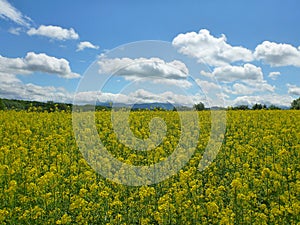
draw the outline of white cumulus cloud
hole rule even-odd
[[[238,95],[247,95],[252,94],[256,91],[255,88],[239,83],[235,83],[235,85],[234,83],[231,89],[227,88],[225,91],[228,93]]]
[[[198,33],[194,32],[189,32],[184,34],[180,34],[174,38],[172,44],[178,49],[180,53],[196,58],[201,62],[207,63],[212,66],[223,66],[233,62],[240,61],[249,62],[253,60],[252,52],[248,49],[240,46],[231,46],[229,43],[228,45],[226,37],[223,33],[219,38],[212,36],[208,30],[202,28]]]
[[[291,103],[292,99],[293,100],[291,96],[285,95],[274,94],[276,93],[272,94],[263,95],[255,96],[240,96],[233,100],[229,102],[228,101],[228,105],[236,106],[239,105],[247,105],[251,106],[257,103],[269,105],[274,105],[282,107],[289,107]]]
[[[42,25],[37,28],[32,28],[27,31],[27,34],[31,36],[34,35],[38,35],[47,37],[52,39],[63,40],[74,39],[78,39],[79,37],[79,36],[75,31],[73,28],[67,29],[63,28],[59,26],[47,25],[49,26],[43,25]]]
[[[99,46],[95,45],[94,45],[91,43],[87,41],[82,41],[84,42],[80,42],[77,46],[77,50],[75,51],[81,51],[85,49],[85,48],[98,49],[99,49]]]
[[[297,48],[289,44],[285,44],[272,42],[268,41],[264,41],[263,43],[258,45],[255,50],[254,55],[256,59],[261,60],[265,63],[275,67],[284,66],[293,66],[300,67],[300,49],[299,47]]]
[[[79,78],[80,75],[72,72],[68,61],[62,58],[60,59],[47,55],[43,53],[37,54],[33,52],[28,52],[25,58],[9,58],[0,56],[0,73],[7,74],[15,75],[20,74],[20,75],[25,74],[30,74],[36,72],[42,72],[51,74],[55,74],[61,77],[68,79],[75,78]]]
[[[273,80],[276,80],[278,76],[280,76],[281,73],[279,72],[270,72],[268,76],[269,77]]]
[[[300,96],[300,87],[296,86],[297,85],[287,84],[288,89],[288,93],[292,95],[296,95]]]
[[[186,95],[175,93],[171,91],[167,91],[159,93],[155,93],[144,89],[138,89],[126,95],[121,93],[117,94],[105,92],[88,91],[84,92],[80,92],[75,94],[76,102],[83,103],[94,103],[95,101],[104,102],[108,102],[128,104],[143,103],[166,103],[168,102],[172,104],[176,104],[188,106],[192,106],[196,103],[201,102],[199,101],[206,102],[208,101],[202,96],[198,95]]]
[[[222,89],[221,86],[216,83],[204,80],[196,79],[196,83],[200,86],[201,90],[205,93],[208,93],[214,90],[220,90]]]
[[[98,62],[100,67],[99,72],[102,73],[106,73],[115,74],[121,76],[132,76],[144,78],[147,77],[157,77],[177,79],[183,79],[187,78],[188,74],[188,69],[184,63],[180,61],[176,60],[170,62],[166,62],[159,58],[138,58],[134,59],[128,58],[115,58],[111,59],[105,58],[101,58]]]
[[[229,94],[239,95],[243,95],[252,94],[256,92],[274,92],[276,87],[269,84],[263,78],[263,74],[261,68],[251,64],[246,63],[242,66],[234,66],[228,65],[220,67],[215,68],[212,73],[201,71],[201,74],[205,76],[212,77],[216,78],[220,83],[221,87],[223,91]],[[228,85],[232,82],[232,86]]]
[[[148,79],[155,83],[166,84],[180,86],[184,88],[191,87],[191,82],[187,81],[189,70],[183,62],[176,60],[169,62],[167,62],[159,58],[138,58],[134,59],[128,58],[117,58],[109,59],[101,56],[98,62],[99,66],[99,73],[103,73],[110,74],[123,77],[127,80],[144,80]]]
[[[231,86],[233,87],[224,86],[223,89],[226,93],[230,94],[239,95],[247,95],[260,92],[274,92],[276,87],[269,84],[265,81],[261,81],[263,82],[250,82],[246,84],[239,83],[235,83]]]
[[[262,81],[263,79],[263,74],[261,68],[251,64],[247,63],[242,66],[234,66],[228,65],[215,68],[212,73],[204,72],[206,71],[201,71],[201,74],[205,76],[211,76],[215,77],[218,81],[229,82],[239,81],[243,80],[250,81]]]
[[[0,73],[0,98],[17,99],[37,101],[46,102],[46,101],[65,102],[72,102],[72,94],[71,94],[61,87],[47,86],[41,86],[30,83],[25,84],[18,79],[13,75]]]

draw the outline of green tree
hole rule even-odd
[[[293,100],[291,104],[291,109],[295,109],[300,110],[300,98]]]
[[[2,100],[1,98],[0,100],[0,110],[5,110],[6,108],[6,107],[3,101]]]
[[[199,103],[194,105],[194,108],[198,111],[206,110],[205,109],[205,107],[203,103],[201,102]]]
[[[233,110],[249,110],[249,109],[248,105],[240,105],[233,107]]]
[[[260,104],[257,104],[257,103],[253,105],[252,108],[254,110],[260,110],[264,107]]]
[[[281,108],[272,104],[272,105],[269,106],[269,109],[272,110],[281,110]]]

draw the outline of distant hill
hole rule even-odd
[[[172,110],[173,110],[174,106],[176,107],[180,107],[180,105],[173,105],[170,103],[137,103],[132,105],[128,104],[118,103],[113,104],[105,102],[106,103],[99,103],[95,104],[98,106],[102,106],[112,108],[110,107],[119,108],[130,108],[133,110],[144,109],[148,109],[150,110],[155,109]]]

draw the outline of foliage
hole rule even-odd
[[[199,103],[194,105],[194,108],[198,111],[206,110],[205,109],[205,105],[201,102]]]
[[[268,107],[264,104],[265,105],[259,104],[257,104],[257,103],[253,105],[252,108],[254,110],[268,109],[266,108]]]
[[[0,101],[0,110],[5,110],[6,108],[5,104],[3,102],[1,98]]]
[[[237,105],[239,106],[231,107],[232,110],[249,110],[250,109],[248,105]]]
[[[281,108],[276,106],[272,104],[268,107],[268,109],[273,110],[281,110]]]
[[[227,129],[223,146],[214,162],[203,172],[198,171],[197,167],[210,136],[210,111],[199,111],[199,121],[201,133],[195,154],[184,168],[179,173],[156,185],[137,187],[130,187],[114,183],[95,173],[84,159],[75,142],[73,135],[71,114],[64,112],[49,112],[0,111],[0,224],[300,224],[300,166],[299,162],[300,144],[300,112],[295,110],[258,110],[254,111],[228,111],[227,116]],[[131,112],[130,117],[131,129],[137,137],[146,138],[150,131],[148,124],[150,119],[157,116],[163,118],[168,126],[167,137],[154,151],[132,151],[117,140],[110,122],[110,111],[96,112],[96,126],[99,131],[99,137],[111,153],[120,160],[127,163],[140,165],[158,162],[172,153],[180,137],[180,121],[176,111],[167,111]],[[88,139],[89,130],[84,130]],[[116,174],[120,168],[116,168]]]
[[[48,111],[46,112],[62,111],[71,112],[72,110],[72,104],[68,103],[59,103],[51,101],[44,102],[32,101],[20,100],[4,99],[0,99],[0,110],[4,110],[4,109],[17,111],[24,110],[30,111],[43,112]],[[91,106],[97,111],[105,111],[110,110],[110,108],[106,106],[97,105],[95,106]],[[88,106],[88,104],[86,108],[90,108]]]
[[[300,110],[300,98],[293,100],[291,104],[291,109],[295,109]]]
[[[18,100],[4,99],[0,99],[0,110],[3,109],[20,111],[21,110],[34,111],[41,112],[48,111],[46,112],[61,111],[71,111],[72,107],[72,105],[71,104],[63,103],[56,103],[52,101],[44,102],[32,101]],[[1,108],[1,101],[4,107]]]

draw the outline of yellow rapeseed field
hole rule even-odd
[[[176,174],[160,183],[146,186],[134,187],[115,183],[95,172],[88,164],[77,146],[72,127],[72,114],[67,112],[54,112],[50,113],[32,112],[0,111],[0,224],[156,224],[300,224],[300,111],[286,110],[264,110],[252,111],[228,111],[225,138],[222,146],[215,160],[205,171],[198,171],[198,165],[210,136],[210,111],[199,112],[200,136],[196,151],[186,165]],[[138,138],[146,138],[150,136],[149,121],[154,115],[164,119],[168,128],[163,142],[154,149],[147,151],[132,150],[118,141],[110,121],[110,112],[96,112],[96,125],[101,141],[114,157],[123,162],[136,165],[150,165],[164,159],[173,152],[178,143],[181,131],[179,118],[177,112],[167,111],[132,112],[130,116],[130,129]],[[86,136],[88,142],[89,130],[82,130]],[[116,173],[121,168],[114,168]]]

